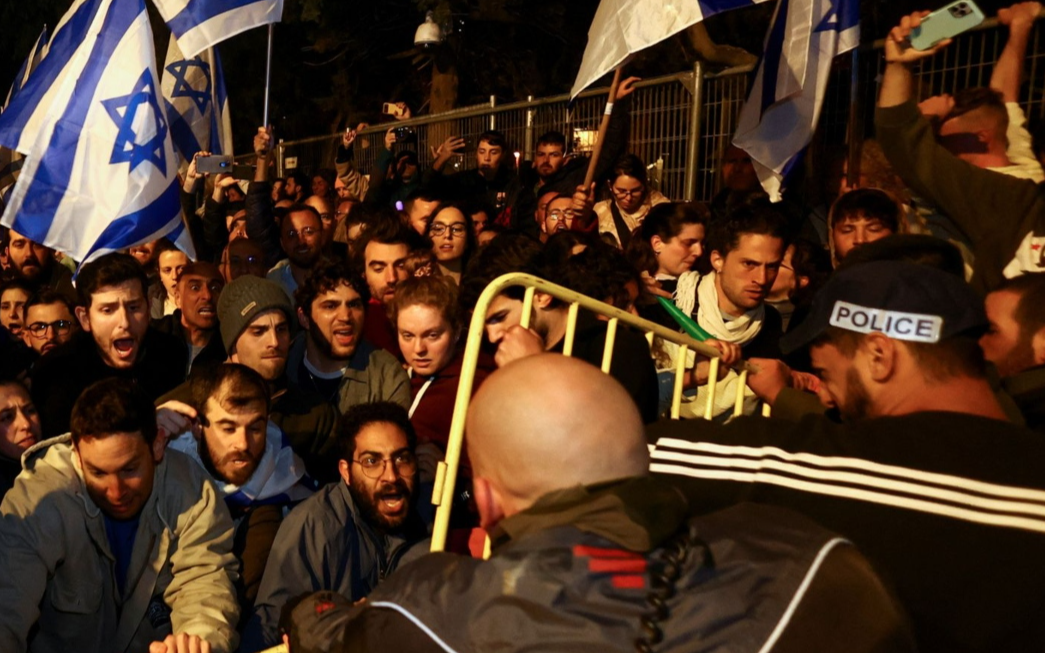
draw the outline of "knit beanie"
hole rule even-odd
[[[289,298],[283,289],[275,283],[252,275],[243,275],[226,285],[220,295],[217,308],[222,339],[226,351],[231,352],[238,338],[259,313],[272,309],[280,309],[286,314],[288,321],[292,322],[294,312]]]

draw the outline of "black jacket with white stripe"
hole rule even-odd
[[[492,533],[493,555],[488,562],[450,554],[429,554],[403,567],[375,589],[364,607],[356,608],[345,631],[343,652],[385,651],[440,652],[543,651],[645,651],[700,653],[800,653],[844,651],[851,653],[900,653],[915,650],[899,608],[854,546],[793,513],[764,506],[745,505],[687,521],[685,502],[669,484],[653,479],[641,478],[586,488],[578,487],[548,494],[529,509],[504,520]]]
[[[648,431],[652,447],[651,471],[682,489],[690,502],[691,514],[704,514],[745,500],[793,508],[855,543],[895,591],[912,619],[920,650],[930,652],[1045,651],[1045,441],[1039,434],[996,420],[952,412],[926,412],[841,425],[815,415],[796,422],[758,418],[740,418],[725,426],[697,420],[656,423]]]

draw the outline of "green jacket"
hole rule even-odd
[[[239,610],[233,585],[237,575],[232,549],[232,522],[228,510],[198,464],[179,452],[169,450],[155,469],[153,490],[143,509],[123,596],[118,595],[111,552],[102,513],[88,495],[68,434],[39,443],[24,454],[24,470],[0,505],[0,648],[5,652],[57,653],[141,653],[173,631],[197,635],[209,642],[214,653],[232,653],[239,640],[234,628]]]

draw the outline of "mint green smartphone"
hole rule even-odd
[[[972,0],[958,0],[931,13],[923,19],[921,25],[913,30],[910,37],[911,46],[915,49],[922,51],[930,49],[939,42],[955,36],[971,29],[983,22],[985,18],[984,14]]]

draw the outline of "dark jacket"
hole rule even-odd
[[[117,369],[108,366],[102,359],[90,333],[82,332],[65,344],[51,351],[34,365],[31,376],[32,397],[41,417],[43,436],[47,438],[67,433],[72,409],[81,392],[95,382],[104,378],[117,377],[134,380],[152,400],[171,390],[183,381],[188,357],[184,345],[174,337],[149,328],[143,340],[137,361],[130,369]]]
[[[634,401],[645,423],[655,422],[658,417],[659,391],[655,364],[650,354],[649,344],[644,336],[626,326],[619,326],[616,333],[609,374],[622,384]],[[590,312],[582,311],[578,316],[572,356],[601,368],[607,334],[608,322],[596,318]],[[565,345],[564,338],[548,349],[552,352],[563,353]]]
[[[255,611],[245,631],[241,651],[249,653],[279,644],[278,622],[281,610],[287,600],[303,593],[324,590],[334,591],[354,601],[365,597],[394,569],[409,546],[424,537],[425,529],[420,520],[410,520],[403,532],[395,535],[382,534],[371,527],[359,512],[346,483],[339,481],[330,484],[302,503],[284,518],[271,551],[255,604]]]
[[[946,215],[970,242],[975,258],[972,285],[985,294],[999,285],[1004,279],[1003,270],[1016,258],[1022,271],[1045,271],[1045,189],[1031,181],[976,167],[959,159],[936,142],[931,125],[921,114],[913,100],[901,105],[876,109],[876,137],[894,170],[913,191],[930,202]]]
[[[854,547],[793,513],[749,505],[687,522],[685,502],[664,482],[640,478],[591,488],[577,487],[547,494],[532,507],[502,521],[492,532],[494,551],[488,562],[444,553],[428,555],[403,567],[371,594],[366,605],[355,609],[344,634],[345,651],[631,651],[640,650],[743,653],[767,650],[769,641],[774,653],[821,651],[914,651],[899,611]]]
[[[1001,380],[1001,387],[1013,400],[1024,419],[1027,427],[1045,435],[1045,365],[1026,370],[1015,375]]]
[[[188,368],[183,376],[183,381],[194,371],[225,362],[228,357],[221,339],[219,328],[216,324],[211,337],[208,342],[188,364]],[[188,340],[188,334],[181,320],[181,310],[177,309],[173,314],[151,320],[151,327],[162,333],[170,335],[178,339],[182,344],[187,361],[191,355],[191,345]]]
[[[0,501],[6,493],[14,484],[14,480],[22,470],[22,468],[20,460],[14,460],[0,454]]]
[[[365,197],[366,202],[395,207],[396,202],[405,202],[411,193],[422,187],[422,174],[419,169],[415,176],[409,183],[405,183],[398,177],[390,181],[387,178],[388,167],[395,161],[395,155],[383,146],[379,151],[370,173],[369,183]],[[343,162],[344,153],[352,151],[342,147],[338,150],[338,163]]]
[[[599,158],[596,164],[594,179],[597,185],[597,192],[603,181],[608,181],[617,160],[626,153],[631,122],[630,117],[630,97],[625,97],[615,103]],[[542,184],[537,170],[531,161],[524,161],[520,166],[520,176],[525,187],[533,191],[535,198],[552,191],[572,196],[578,186],[583,185],[590,162],[590,157],[578,156],[564,163],[560,170]]]
[[[267,267],[271,268],[284,258],[285,254],[280,243],[280,233],[279,226],[274,219],[274,206],[271,196],[271,184],[267,182],[260,182],[252,181],[248,187],[245,201],[247,234],[249,239],[258,243],[264,252],[265,263]]]
[[[493,180],[487,181],[478,169],[472,169],[446,176],[435,170],[426,171],[424,178],[425,185],[453,200],[462,201],[481,199],[495,209],[494,222],[511,231],[527,234],[535,239],[538,235],[539,229],[535,219],[536,201],[533,191],[525,186],[508,160],[512,154],[506,152],[504,161]]]
[[[1045,566],[1040,559],[1045,543],[1045,442],[1039,434],[1002,421],[954,412],[926,412],[837,424],[816,415],[795,422],[742,416],[723,426],[700,420],[658,423],[647,431],[656,448],[651,453],[651,471],[664,477],[686,494],[692,514],[702,514],[747,500],[795,509],[853,542],[866,555],[909,612],[921,652],[956,653],[1045,650],[1045,592]]]

